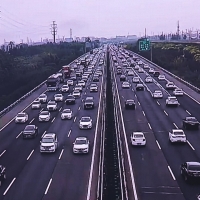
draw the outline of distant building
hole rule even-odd
[[[126,39],[126,36],[116,36],[116,39]]]
[[[128,35],[127,38],[128,40],[137,39],[137,36],[135,35]]]

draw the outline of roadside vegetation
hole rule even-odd
[[[84,44],[75,42],[73,43],[48,44],[37,46],[21,46],[17,48],[15,47],[11,49],[7,52],[0,50],[0,111],[24,95],[45,80],[52,74],[60,70],[63,65],[66,65],[84,53]]]
[[[195,86],[200,88],[200,45],[198,44],[187,44],[167,43],[153,43],[152,46],[152,61],[158,65],[174,74]],[[150,51],[146,52],[139,52],[137,46],[138,45],[128,44],[126,48],[134,52],[139,54],[144,57],[150,60],[151,58],[151,53]]]

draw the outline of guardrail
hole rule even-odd
[[[169,75],[173,77],[186,85],[198,93],[200,93],[200,88],[199,88],[184,80],[170,72],[161,67],[147,59],[140,55],[131,51],[129,52],[133,53],[139,57],[143,59],[149,63],[150,63],[154,66],[163,71]]]

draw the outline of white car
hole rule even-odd
[[[78,85],[82,86],[80,87],[85,87],[85,81],[81,80],[79,82],[78,80]]]
[[[88,153],[89,151],[89,140],[85,137],[77,137],[75,140],[74,144],[73,142],[73,153]]]
[[[129,76],[133,76],[134,74],[135,73],[131,70],[129,70],[127,74]]]
[[[146,145],[146,140],[143,132],[133,132],[131,135],[131,143],[133,146],[138,145],[142,146],[143,144],[143,146]]]
[[[145,83],[152,83],[153,81],[152,77],[148,76],[145,78]]]
[[[175,142],[185,142],[183,143],[187,142],[186,136],[183,130],[181,129],[172,129],[171,133],[170,131],[169,134],[169,139],[172,143]]]
[[[139,73],[143,73],[145,71],[141,68],[139,68],[138,71]]]
[[[31,106],[32,109],[40,109],[41,107],[41,102],[39,100],[35,100],[35,102],[34,100]]]
[[[40,142],[41,143],[40,146],[40,152],[42,153],[46,152],[47,153],[51,153],[55,152],[58,147],[58,141],[57,137],[55,133],[46,133],[42,138]]]
[[[39,119],[40,123],[42,121],[49,121],[50,119],[50,112],[48,111],[41,111],[39,115]]]
[[[24,112],[21,112],[20,114],[19,112],[15,118],[15,123],[24,123],[28,121],[28,114]]]
[[[184,93],[182,89],[178,88],[176,88],[173,92],[174,95],[177,96],[183,96]]]
[[[67,85],[69,85],[73,86],[74,85],[74,81],[70,79],[68,80],[67,81]]]
[[[60,90],[62,92],[68,92],[69,90],[69,86],[67,85],[63,85]]]
[[[158,80],[165,80],[165,75],[159,75],[158,78]]]
[[[57,103],[54,101],[50,100],[47,105],[47,110],[49,111],[53,111],[57,110]]]
[[[74,92],[75,90],[79,90],[81,93],[83,88],[81,85],[77,85],[73,88]]]
[[[46,103],[47,101],[47,95],[43,93],[44,94],[41,94],[38,98],[38,100],[42,103]]]
[[[139,68],[139,65],[135,65],[134,69],[137,70],[139,70],[140,66]]]
[[[166,100],[166,106],[176,106],[180,105],[176,97],[174,96],[169,96]]]
[[[127,89],[131,88],[130,87],[130,83],[128,82],[122,82],[122,88]]]
[[[148,72],[152,74],[154,73],[154,69],[152,68],[150,68]]]
[[[175,84],[172,82],[168,82],[166,85],[166,89],[171,90],[172,90],[176,88]]]
[[[148,64],[144,64],[143,68],[145,69],[149,69],[149,65]]]
[[[56,94],[54,95],[54,99],[57,103],[59,101],[63,101],[63,95],[61,94]]]
[[[153,98],[163,98],[163,94],[161,90],[155,90],[152,95]]]
[[[64,119],[62,120],[67,119],[72,119],[73,115],[73,113],[71,109],[64,109],[61,113],[61,119]]]
[[[81,94],[79,90],[74,90],[72,93],[72,95],[76,98],[80,98]]]
[[[140,78],[136,76],[137,77],[133,77],[132,82],[135,83],[139,83],[140,82]]]
[[[98,91],[98,87],[97,84],[93,83],[90,85],[90,92],[97,92]]]
[[[80,121],[79,122],[79,128],[82,129],[91,129],[92,127],[92,119],[89,117],[81,117]]]

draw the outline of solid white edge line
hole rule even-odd
[[[173,179],[175,182],[176,179],[169,165],[168,168]]]
[[[149,127],[152,131],[152,128],[149,122],[148,124]]]
[[[191,96],[185,92],[184,91],[185,94],[197,103],[200,104],[200,102],[199,102]]]
[[[16,137],[16,139],[20,137],[19,136],[22,134],[22,130]]]
[[[191,114],[187,109],[186,111],[190,116]]]
[[[55,118],[56,117],[54,117],[51,122],[52,124],[54,122]]]
[[[59,157],[59,161],[61,159],[64,149],[62,149],[60,154]]]
[[[168,116],[168,114],[164,109],[164,113]]]
[[[69,138],[72,130],[70,128],[68,135]]]
[[[99,122],[100,108],[102,97],[102,93],[103,83],[101,85],[100,97],[99,102],[98,112],[97,115],[97,119],[95,133],[93,148],[92,159],[90,170],[89,179],[87,194],[87,198],[85,199],[90,200],[91,191],[92,175],[93,175],[94,161],[96,148],[94,147],[96,147],[97,137],[97,133]],[[103,75],[102,77],[102,82],[103,82]]]
[[[160,146],[158,141],[156,140],[157,145],[160,150],[161,150],[161,146]]]
[[[34,118],[28,123],[31,124],[34,120],[35,118]]]
[[[49,182],[45,191],[45,195],[46,195],[51,184],[52,180],[52,177]]]
[[[6,151],[5,149],[0,155],[0,158]]]
[[[33,149],[27,158],[28,161],[29,159],[33,153],[34,151]]]
[[[178,128],[178,127],[174,122],[173,124],[176,128],[177,130]]]
[[[195,150],[195,149],[187,139],[187,141],[188,145],[193,149],[191,150]]]
[[[13,179],[3,194],[5,196],[7,192],[12,185],[15,180],[16,180],[16,177],[14,178]]]

